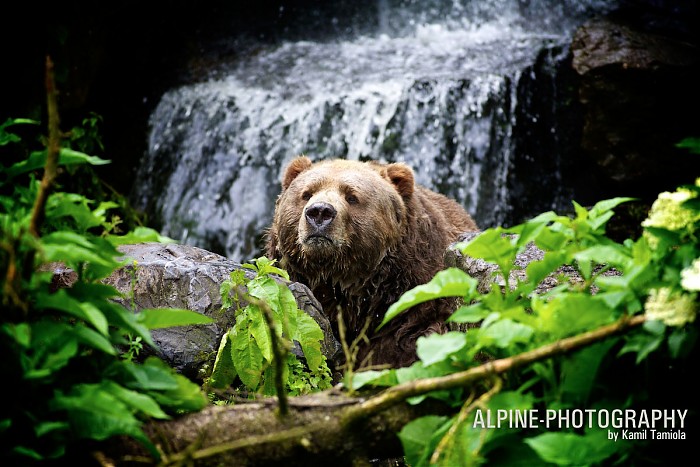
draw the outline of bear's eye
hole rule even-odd
[[[347,202],[350,204],[357,204],[359,203],[359,199],[354,194],[350,193],[347,193],[345,197]]]
[[[312,195],[313,194],[309,191],[306,191],[302,193],[302,196],[301,196],[304,201],[307,201],[311,199]]]

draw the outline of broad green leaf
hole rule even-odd
[[[648,321],[644,324],[643,329],[626,336],[626,342],[622,349],[618,352],[618,356],[629,352],[637,353],[636,362],[638,364],[642,362],[647,356],[658,348],[664,340],[665,335],[663,322],[655,321]]]
[[[148,328],[147,328],[138,321],[137,315],[118,304],[114,302],[102,302],[101,309],[109,323],[120,328],[128,334],[133,334],[134,337],[141,337],[145,343],[154,348],[157,347],[155,343]]]
[[[210,386],[214,388],[222,389],[231,385],[237,376],[237,372],[234,365],[232,357],[230,333],[226,332],[222,337],[214,364],[209,382]]]
[[[460,350],[466,343],[466,335],[461,332],[449,332],[444,334],[432,334],[428,336],[419,337],[416,343],[418,356],[425,366],[428,366],[439,361],[445,360],[449,355]]]
[[[199,385],[191,381],[183,375],[177,373],[163,361],[155,357],[149,357],[140,367],[145,370],[145,374],[150,380],[146,382],[152,389],[149,395],[157,401],[162,408],[167,408],[170,413],[194,412],[203,409],[208,402]]]
[[[79,231],[86,231],[91,228],[101,225],[105,219],[96,215],[89,207],[90,200],[78,195],[63,193],[53,193],[49,198],[47,205],[46,214],[49,219],[56,219],[65,217],[69,217],[73,219]]]
[[[387,311],[383,320],[377,329],[379,329],[396,316],[411,307],[421,303],[439,298],[448,297],[470,297],[476,292],[477,281],[465,272],[457,268],[449,268],[437,273],[432,280],[425,284],[416,287],[404,293],[397,302],[391,305]]]
[[[72,331],[75,336],[77,341],[83,344],[103,352],[109,355],[117,355],[118,353],[111,341],[105,336],[94,331],[92,329],[85,326],[74,326]]]
[[[9,167],[6,172],[10,178],[20,174],[40,169],[46,166],[47,150],[37,151],[31,153],[28,159],[17,163]],[[112,161],[102,159],[95,156],[90,156],[81,152],[66,148],[60,148],[58,164],[66,166],[71,165],[82,164],[101,165],[108,164]]]
[[[507,318],[496,321],[492,324],[486,327],[481,328],[479,336],[479,340],[486,346],[493,344],[500,348],[507,348],[515,343],[527,343],[534,334],[534,329],[530,326],[519,323]]]
[[[540,232],[534,241],[537,247],[546,252],[551,251],[561,251],[564,246],[572,239],[561,231],[558,231],[551,228],[544,229]]]
[[[105,238],[113,245],[116,246],[126,244],[132,244],[149,242],[168,243],[174,243],[175,241],[168,237],[160,235],[156,230],[145,227],[137,227],[130,232],[124,235],[109,235]]]
[[[532,286],[536,287],[547,277],[552,274],[569,260],[567,253],[563,251],[547,251],[544,255],[543,259],[529,263],[526,268],[526,275]]]
[[[559,338],[585,331],[612,322],[616,316],[608,306],[605,300],[586,294],[570,294],[557,295],[548,301],[532,300],[533,308],[541,319],[541,326],[540,330],[550,333],[553,338]]]
[[[160,419],[166,419],[170,418],[160,407],[152,397],[136,391],[125,388],[109,380],[102,384],[105,390],[134,411],[142,413],[147,416]]]
[[[601,201],[595,204],[591,209],[589,214],[591,218],[596,218],[610,211],[619,205],[628,202],[636,200],[636,198],[624,197],[618,197],[610,199]]]
[[[540,457],[544,461],[564,466],[594,465],[608,458],[616,452],[619,446],[607,440],[607,430],[592,430],[583,435],[561,432],[549,432],[524,440]]]
[[[287,286],[278,284],[279,292],[279,300],[280,308],[282,312],[280,318],[282,326],[283,335],[295,340],[299,332],[298,329],[299,324],[297,322],[300,312],[297,305],[296,299],[291,291]]]
[[[572,201],[576,215],[577,220],[587,219],[589,214],[588,210],[575,201]]]
[[[73,432],[80,438],[103,440],[115,435],[128,435],[138,438],[146,438],[141,431],[141,423],[128,408],[125,404],[108,392],[99,384],[79,384],[72,387],[69,393],[65,394],[58,393],[50,403],[52,410],[65,410],[68,415]]]
[[[238,320],[231,331],[231,348],[232,358],[240,379],[246,386],[252,390],[256,389],[260,382],[263,370],[263,356],[257,344],[250,336],[250,323],[246,320]]]
[[[485,307],[483,303],[479,302],[474,304],[460,307],[446,320],[447,322],[464,323],[475,323],[484,319],[491,311]]]
[[[104,315],[93,303],[86,301],[79,301],[70,296],[68,291],[64,289],[60,289],[53,293],[39,292],[36,296],[36,306],[41,309],[54,309],[59,310],[81,319],[92,325],[102,334],[108,335],[108,321]]]
[[[410,366],[396,369],[396,377],[398,384],[416,380],[442,376],[453,373],[458,370],[450,362],[444,363],[437,363],[429,366],[425,366],[422,361],[417,361]],[[460,392],[452,390],[440,390],[407,399],[408,403],[414,405],[420,403],[428,397],[450,402],[454,402],[456,396]]]
[[[508,277],[509,273],[513,267],[513,263],[518,252],[518,248],[508,237],[504,236],[504,231],[500,228],[494,228],[485,231],[465,245],[461,250],[463,254],[476,258],[480,258],[488,262],[498,265],[504,277]]]
[[[319,325],[313,318],[301,310],[297,310],[297,340],[301,346],[309,369],[313,372],[318,371],[323,364],[324,360],[321,350],[321,342],[324,338],[324,334]]]
[[[568,401],[577,406],[584,405],[588,400],[589,395],[594,383],[596,382],[596,377],[600,363],[612,347],[617,343],[618,339],[612,338],[599,343],[591,345],[565,357],[562,361],[560,386],[563,397]]]
[[[555,213],[550,211],[546,213],[541,214],[534,218],[524,223],[508,229],[508,233],[518,234],[517,245],[522,248],[526,246],[529,243],[537,238],[542,230],[551,222],[558,217]]]
[[[212,318],[197,312],[188,309],[166,308],[160,308],[156,309],[143,309],[136,314],[138,322],[149,330],[171,327],[192,325],[209,324],[216,322]]]
[[[257,347],[266,361],[272,362],[273,356],[272,342],[270,336],[270,329],[259,307],[255,305],[248,305],[247,310],[247,315],[249,319],[249,331]]]
[[[353,374],[352,383],[352,390],[356,390],[364,386],[370,385],[373,386],[393,386],[399,383],[396,374],[396,369],[386,369],[384,370],[368,370],[359,372]]]
[[[32,347],[36,350],[28,362],[30,366],[23,377],[27,379],[44,378],[65,367],[72,359],[78,355],[79,347],[71,326],[59,322],[42,321],[32,324]]]
[[[428,415],[414,420],[405,425],[397,435],[401,441],[407,464],[416,467],[420,466],[432,453],[437,442],[430,443],[436,432],[443,428],[446,423],[449,419],[443,416]]]
[[[268,276],[259,276],[247,283],[248,292],[251,296],[255,297],[267,303],[274,313],[276,319],[280,319],[282,312],[280,305],[280,291],[279,286],[275,280]]]
[[[607,264],[615,266],[624,271],[632,266],[632,259],[625,248],[619,245],[596,245],[575,253],[574,258],[580,263]]]

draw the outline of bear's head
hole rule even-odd
[[[315,163],[303,155],[291,161],[285,170],[282,179],[282,192],[278,198],[271,231],[275,237],[275,256],[282,258],[282,265],[300,271],[311,280],[331,279],[335,282],[350,282],[360,266],[366,270],[376,267],[390,250],[398,245],[406,229],[409,202],[414,192],[414,176],[412,170],[402,163],[384,164],[344,160],[332,160]]]

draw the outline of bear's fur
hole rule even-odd
[[[415,306],[395,318],[378,332],[374,333],[389,306],[408,290],[429,281],[443,266],[443,252],[462,232],[478,230],[468,213],[455,201],[415,184],[413,171],[407,165],[399,163],[385,164],[336,159],[312,163],[309,158],[301,155],[290,162],[282,176],[282,191],[277,200],[274,218],[268,233],[267,254],[276,259],[292,278],[309,286],[333,325],[334,332],[338,332],[337,313],[341,311],[346,330],[345,338],[349,344],[359,336],[369,319],[368,340],[361,343],[357,363],[407,366],[416,360],[416,339],[423,335],[446,330],[445,319],[452,311],[449,301],[434,301]]]

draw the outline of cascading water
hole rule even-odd
[[[536,88],[541,79],[536,63],[545,61],[553,71],[564,58],[570,32],[588,15],[611,8],[611,1],[559,2],[541,0],[443,1],[377,1],[373,7],[352,7],[341,1],[351,12],[338,18],[332,10],[305,22],[299,17],[299,28],[274,43],[248,40],[235,61],[219,64],[208,80],[166,91],[151,117],[148,149],[138,173],[134,195],[135,204],[149,213],[164,235],[224,254],[235,260],[248,260],[261,252],[261,236],[271,220],[283,165],[294,156],[305,153],[315,160],[335,157],[405,162],[415,169],[417,182],[451,196],[463,204],[482,228],[514,221],[514,196],[528,197],[529,186],[514,178],[535,156],[522,135],[556,134],[558,130],[551,121],[538,123],[543,103],[522,88],[526,81]],[[555,208],[566,196],[566,186],[548,185],[547,201],[537,201],[517,215],[536,214],[541,207]],[[304,39],[303,29],[313,30],[321,23],[334,25],[330,34]],[[556,168],[529,182],[534,186],[557,179]],[[556,102],[548,102],[545,113],[556,114]],[[557,137],[545,136],[551,143],[547,150],[557,147]],[[548,100],[557,99],[550,85]],[[543,131],[535,129],[539,124],[547,125]]]

